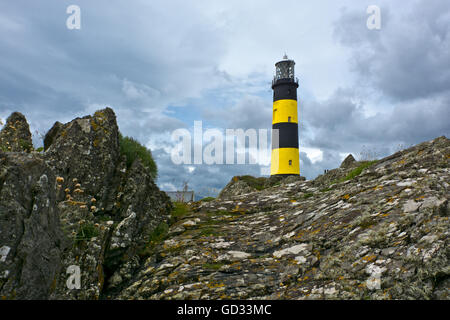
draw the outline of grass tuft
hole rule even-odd
[[[157,167],[155,162],[152,156],[151,151],[141,144],[136,140],[130,137],[124,137],[119,132],[119,139],[120,151],[121,155],[126,155],[126,162],[127,168],[130,168],[136,159],[139,158],[142,162],[144,166],[148,169],[150,174],[153,179],[156,179],[157,175]]]

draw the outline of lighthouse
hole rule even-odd
[[[271,163],[271,176],[300,175],[299,160],[298,123],[298,113],[297,96],[298,80],[295,76],[294,68],[295,64],[294,60],[288,59],[286,53],[282,60],[275,64],[276,69],[274,78],[272,82],[273,96],[272,144]]]

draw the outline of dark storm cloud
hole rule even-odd
[[[435,1],[419,1],[407,6],[394,8],[381,7],[381,18],[382,24],[380,30],[369,30],[366,26],[365,20],[367,17],[354,10],[343,10],[341,16],[335,23],[334,35],[338,41],[352,50],[351,62],[353,70],[359,75],[360,81],[364,81],[395,101],[402,101],[428,97],[449,91],[450,85],[450,2],[443,0]]]
[[[390,109],[368,116],[364,111],[365,106],[352,90],[338,89],[331,97],[322,102],[312,101],[305,101],[303,112],[305,120],[305,128],[308,133],[304,140],[307,145],[325,150],[333,150],[337,152],[360,152],[363,145],[378,149],[381,154],[385,155],[392,151],[390,147],[402,144],[408,145],[417,143],[450,133],[450,99],[450,95],[442,93],[439,97],[428,99],[420,99],[414,102],[409,101],[397,104]]]
[[[170,103],[183,104],[184,99],[199,95],[202,90],[221,81],[223,75],[217,73],[217,61],[223,50],[220,40],[221,36],[207,18],[193,6],[180,11],[176,1],[161,7],[156,3],[136,2],[132,5],[119,1],[22,1],[2,1],[0,13],[0,72],[0,112],[11,109],[23,112],[33,124],[36,117],[45,115],[45,128],[40,128],[43,132],[50,127],[53,121],[66,121],[83,113],[92,112],[94,107],[112,106],[117,113],[131,117],[119,119],[122,123],[139,122],[139,115],[149,120],[146,125],[125,125],[128,135],[147,135],[182,126],[179,121],[163,113]],[[66,25],[66,9],[71,3],[81,6],[81,30],[67,30]],[[210,78],[208,84],[203,81],[204,77]]]

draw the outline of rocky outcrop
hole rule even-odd
[[[304,181],[305,177],[300,176],[296,175],[286,176],[272,176],[268,178],[264,177],[260,177],[256,178],[248,175],[244,176],[234,176],[230,181],[223,189],[220,193],[218,197],[220,199],[226,199],[233,196],[246,194],[248,193],[265,189],[275,185],[279,185],[283,180],[283,183],[289,182],[300,181]]]
[[[169,198],[157,188],[151,176],[138,159],[127,169],[126,160],[119,152],[118,129],[114,112],[108,108],[97,111],[94,115],[76,119],[66,124],[56,123],[46,136],[46,153],[22,153],[0,152],[0,297],[19,299],[100,299],[113,277],[115,288],[119,287],[140,263],[141,258],[139,252],[158,225],[167,221],[171,206]],[[68,278],[79,269],[81,284],[68,285]]]
[[[349,154],[344,160],[341,164],[340,167],[341,168],[347,168],[351,166],[356,160],[354,159],[353,155]]]
[[[18,112],[13,112],[8,118],[4,127],[0,132],[0,150],[4,151],[17,152],[23,152],[21,151],[30,152],[33,150],[32,136],[30,132],[30,128],[24,115]]]
[[[194,203],[170,228],[165,239],[158,244],[126,288],[110,298],[131,299],[449,299],[450,280],[449,257],[449,221],[450,141],[444,136],[395,154],[375,162],[355,162],[348,169],[336,168],[334,175],[341,179],[325,179],[319,183],[315,181],[283,181],[274,186],[207,202]]]

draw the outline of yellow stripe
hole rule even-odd
[[[290,99],[281,99],[283,100],[278,100],[273,103],[273,124],[283,122],[288,122],[298,123],[297,101]],[[290,122],[289,117],[291,117]]]
[[[280,174],[300,174],[299,161],[299,148],[278,148],[272,150],[271,159],[271,175]],[[289,160],[292,160],[291,165],[289,165]]]

